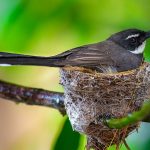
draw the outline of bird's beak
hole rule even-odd
[[[150,31],[146,32],[146,39],[149,38],[150,38]]]

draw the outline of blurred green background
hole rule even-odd
[[[137,28],[145,30],[150,30],[150,0],[92,0],[94,1],[86,0],[41,0],[0,0],[0,51],[46,56],[54,55],[71,48],[86,44],[97,42],[103,40],[113,33],[129,28]],[[34,106],[19,105],[1,100],[0,103],[0,150],[84,150],[86,141],[84,137],[73,131],[67,118],[60,115],[58,111],[53,109]],[[14,83],[27,86],[46,89],[54,91],[63,91],[62,87],[59,84],[59,72],[57,68],[23,66],[13,67],[0,67],[0,79]],[[142,124],[139,133],[132,133],[127,140],[132,150],[146,150],[150,149],[150,124]],[[150,42],[146,48],[145,54],[146,60],[150,60]],[[126,149],[122,145],[121,150]],[[113,147],[109,149],[114,149]]]

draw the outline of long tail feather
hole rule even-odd
[[[56,57],[48,57],[32,56],[28,55],[16,54],[10,53],[0,52],[0,66],[4,66],[19,65],[28,65],[43,66],[58,67],[64,66],[63,65],[61,62],[61,59]]]

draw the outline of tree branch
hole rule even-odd
[[[142,119],[145,123],[146,120],[150,120],[148,117],[149,117],[150,111],[150,102],[145,102],[143,106],[140,111],[134,112],[131,114],[123,118],[119,119],[113,119],[107,120],[107,125],[111,128],[115,128],[120,129],[126,126],[137,123],[138,121],[142,121]]]
[[[31,88],[26,87],[18,85],[12,84],[2,81],[0,81],[0,97],[6,99],[10,99],[8,100],[13,101],[19,103],[23,103],[31,105],[37,105],[46,106],[57,109],[64,115],[66,114],[65,108],[64,105],[64,94],[59,92],[54,92],[41,89]]]
[[[38,105],[45,106],[57,109],[58,110],[62,113],[61,114],[65,115],[66,113],[64,105],[64,94],[59,92],[48,91],[46,90],[34,88],[31,88],[18,85],[9,83],[8,82],[0,81],[0,97],[5,99],[8,100],[13,101],[17,103],[23,103],[31,105]],[[128,125],[142,120],[144,122],[150,122],[150,103],[146,103],[142,108],[140,111],[132,113],[126,117],[119,119],[113,119],[107,120],[107,125],[112,128],[121,128]]]

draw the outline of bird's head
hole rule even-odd
[[[127,50],[135,54],[142,54],[144,51],[145,46],[146,42],[147,39],[150,38],[150,32],[146,32],[141,30],[135,29],[127,29],[129,30],[125,30],[114,34],[107,39],[110,40],[121,46]]]

